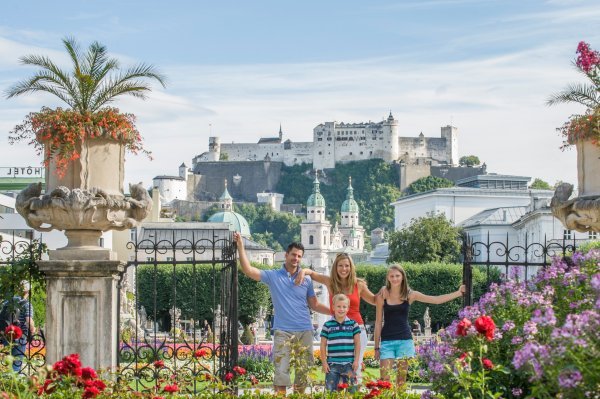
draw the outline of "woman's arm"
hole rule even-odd
[[[369,289],[367,285],[364,281],[359,281],[358,284],[359,294],[360,296],[363,300],[371,305],[376,306],[376,295],[372,293]]]
[[[302,282],[305,276],[310,276],[312,280],[325,285],[329,286],[330,281],[330,277],[319,273],[311,269],[307,268],[301,268],[299,271],[297,276],[295,280],[295,284],[298,285]]]
[[[457,291],[447,294],[436,296],[431,296],[423,294],[418,291],[412,291],[409,295],[409,303],[416,301],[432,304],[441,304],[463,296],[463,295],[466,290],[466,285],[461,285]]]
[[[380,295],[376,299],[376,316],[374,333],[374,337],[375,357],[378,361],[380,358],[380,349],[381,334],[383,319],[383,299]]]

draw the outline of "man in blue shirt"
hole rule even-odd
[[[275,270],[261,270],[251,265],[244,248],[243,239],[239,233],[234,233],[234,240],[237,245],[242,272],[251,279],[261,282],[269,286],[274,308],[274,339],[273,352],[275,369],[274,386],[276,393],[285,393],[287,386],[291,385],[290,372],[290,365],[291,347],[299,344],[307,366],[313,365],[313,326],[310,313],[310,309],[330,316],[329,307],[318,302],[313,287],[311,277],[305,277],[301,284],[296,285],[294,281],[299,270],[300,264],[304,251],[303,245],[299,243],[293,243],[288,246],[282,268]],[[306,377],[307,367],[299,367],[295,371],[294,391],[304,392],[307,384]]]

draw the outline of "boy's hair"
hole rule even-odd
[[[293,242],[289,244],[287,248],[286,253],[290,253],[294,248],[297,249],[301,250],[304,254],[305,249],[302,243],[297,242]]]
[[[338,302],[343,301],[349,303],[350,301],[350,299],[344,294],[336,294],[332,299],[332,303],[335,304]]]

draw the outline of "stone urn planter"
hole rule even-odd
[[[600,196],[600,146],[596,145],[590,140],[581,140],[575,143],[577,151],[578,188],[579,197],[596,197]]]
[[[600,147],[589,140],[580,140],[575,143],[577,151],[578,186],[578,192],[579,196],[575,198],[570,198],[573,191],[573,185],[567,183],[563,183],[557,187],[554,195],[551,201],[552,214],[559,219],[567,229],[575,230],[581,232],[587,232],[591,231],[600,232]]]
[[[97,245],[103,231],[129,229],[134,227],[148,215],[152,206],[151,199],[142,184],[130,186],[131,197],[125,197],[123,191],[125,144],[106,138],[96,138],[75,146],[81,157],[70,162],[62,177],[56,173],[56,163],[52,158],[46,171],[46,192],[43,196],[41,183],[32,184],[18,195],[16,201],[16,209],[25,219],[29,226],[40,231],[64,230],[68,240],[68,245],[51,254],[53,259],[66,259],[73,256],[75,251],[78,259],[109,259],[111,254]]]

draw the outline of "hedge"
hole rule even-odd
[[[421,264],[401,263],[407,274],[409,286],[427,295],[440,295],[456,291],[462,282],[462,264],[429,263]],[[440,305],[425,304],[418,302],[413,303],[410,308],[409,317],[410,322],[417,319],[424,328],[423,317],[426,307],[429,307],[432,328],[434,331],[452,322],[456,317],[458,311],[462,306],[462,301],[457,299]],[[370,290],[376,293],[385,285],[385,279],[388,268],[384,266],[364,265],[357,265],[357,275],[365,280]],[[475,302],[487,289],[487,274],[479,268],[473,268],[473,297]],[[375,323],[375,307],[361,300],[360,310],[365,323]],[[499,281],[500,274],[496,269],[492,269],[490,275],[490,281]]]
[[[187,264],[174,266],[170,264],[160,264],[158,265],[139,265],[137,271],[138,306],[144,306],[148,314],[148,319],[160,321],[164,330],[170,328],[169,319],[169,311],[174,305],[182,310],[181,319],[207,320],[212,323],[213,315],[213,310],[220,301],[221,283],[220,270],[209,265],[195,265]],[[255,319],[261,306],[267,309],[271,308],[268,287],[248,278],[240,272],[238,276],[239,307],[238,311],[239,319],[244,324],[252,323]],[[256,267],[263,268],[265,267],[255,264]],[[156,315],[154,304],[156,300]],[[156,287],[156,295],[153,294]]]

